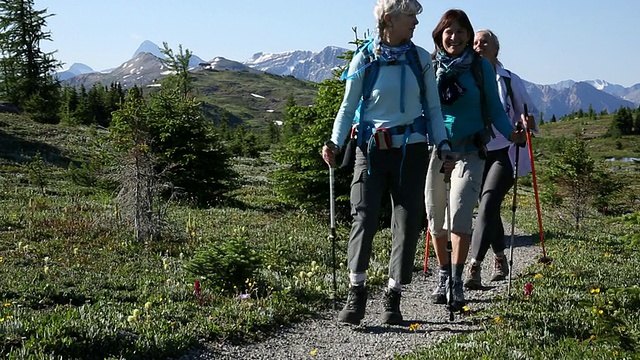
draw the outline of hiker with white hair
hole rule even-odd
[[[354,170],[350,198],[353,220],[348,245],[349,290],[346,303],[338,315],[338,322],[358,325],[364,317],[367,299],[366,272],[369,267],[373,240],[378,228],[382,197],[390,194],[392,210],[392,241],[390,257],[388,286],[385,293],[382,323],[396,325],[404,323],[400,309],[402,286],[411,283],[416,248],[422,226],[424,207],[423,191],[426,171],[429,161],[428,139],[446,152],[450,149],[445,141],[446,137],[432,63],[428,52],[411,41],[418,22],[417,16],[424,9],[417,0],[378,0],[374,8],[374,13],[377,23],[377,35],[358,48],[346,71],[345,95],[334,122],[331,137],[322,150],[323,160],[332,167],[351,131],[353,120],[357,118],[357,132]]]
[[[471,260],[464,286],[469,289],[482,289],[481,265],[490,247],[494,253],[494,266],[491,281],[498,281],[506,279],[509,274],[509,264],[504,253],[506,246],[504,239],[505,235],[500,214],[501,205],[507,193],[514,184],[514,173],[516,150],[517,145],[511,142],[496,131],[496,137],[487,144],[487,156],[484,167],[477,219],[472,235],[470,256]],[[516,74],[504,68],[498,57],[500,46],[498,38],[491,30],[486,29],[475,32],[474,50],[491,63],[496,73],[496,82],[501,103],[515,130],[518,123],[524,123],[526,130],[533,130],[537,128],[534,116],[524,114],[524,103],[533,114],[537,113],[521,78]],[[531,172],[531,165],[529,161],[527,147],[518,152],[518,176],[523,176]]]

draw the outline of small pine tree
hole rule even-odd
[[[571,140],[563,140],[560,145],[556,154],[552,157],[544,174],[544,180],[547,185],[544,198],[552,204],[568,210],[572,216],[574,228],[580,230],[582,222],[589,213],[606,205],[610,197],[614,195],[622,189],[622,184],[611,175],[604,173],[596,164],[595,160],[591,157],[585,141],[578,136]]]
[[[39,150],[33,157],[30,162],[28,166],[28,175],[30,183],[38,188],[43,196],[46,195],[46,187],[48,183],[48,176],[45,162]]]
[[[551,123],[555,123],[556,122],[556,118],[555,114],[553,114],[550,120]]]
[[[627,135],[632,133],[633,125],[633,119],[632,115],[631,110],[626,107],[620,107],[614,116],[613,121],[611,125],[610,133],[613,133],[623,135]]]

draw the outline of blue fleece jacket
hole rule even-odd
[[[484,123],[482,115],[481,99],[480,92],[475,80],[471,68],[459,75],[458,80],[460,84],[466,91],[460,98],[450,105],[442,104],[442,108],[445,127],[447,132],[448,138],[453,144],[453,151],[458,151],[476,149],[472,144],[465,145],[464,149],[460,146],[460,142],[466,138],[473,135],[484,128]],[[509,119],[505,112],[499,97],[496,81],[495,82],[496,75],[491,64],[488,60],[481,58],[483,74],[483,85],[486,101],[486,110],[491,122],[500,133],[508,139],[513,129]]]
[[[422,112],[422,107],[418,82],[408,64],[399,66],[381,66],[370,99],[365,103],[364,118],[359,121],[373,125],[375,128],[388,127],[411,124]],[[348,73],[350,77],[346,82],[345,94],[341,105],[334,122],[331,139],[335,144],[342,145],[349,134],[354,116],[363,92],[363,81],[365,72],[360,70],[366,65],[363,53],[357,53],[350,63]],[[423,74],[426,90],[428,126],[428,134],[432,143],[439,144],[446,136],[435,78],[435,74],[429,54],[424,48],[417,47],[418,55],[423,68]],[[426,142],[427,138],[419,133],[412,133],[406,143]],[[394,147],[400,147],[404,142],[403,135],[393,135],[392,142]],[[404,112],[401,111],[401,94],[404,94]],[[404,89],[400,89],[404,75]],[[405,53],[399,60],[406,60]]]

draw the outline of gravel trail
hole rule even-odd
[[[337,311],[329,310],[312,319],[282,328],[263,341],[240,346],[229,344],[207,344],[205,349],[184,356],[179,360],[233,359],[393,359],[395,355],[404,355],[433,344],[446,338],[457,334],[481,331],[481,325],[473,321],[473,317],[466,317],[456,314],[454,321],[449,323],[449,314],[444,305],[435,305],[430,303],[429,296],[435,286],[436,275],[425,276],[421,271],[415,273],[413,282],[404,289],[401,304],[401,311],[405,320],[402,326],[390,326],[382,324],[379,319],[383,308],[382,290],[369,296],[365,317],[359,326],[344,325],[337,323]],[[465,290],[465,297],[472,312],[490,307],[496,295],[505,295],[507,291],[507,280],[496,282],[489,282],[493,264],[493,256],[490,250],[483,264],[482,276],[485,290]],[[514,249],[514,278],[521,274],[525,268],[535,261],[540,254],[540,248],[529,235],[517,234]],[[429,262],[430,273],[435,273],[435,261],[432,257]],[[505,233],[510,235],[510,224],[505,224]],[[408,329],[410,324],[419,324],[415,330]],[[513,293],[523,290],[511,288]],[[345,299],[341,299],[340,309]],[[507,236],[507,245],[511,239]],[[508,247],[505,252],[508,256]]]

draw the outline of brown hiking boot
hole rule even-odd
[[[509,274],[509,265],[506,256],[500,257],[496,256],[494,261],[494,265],[493,276],[490,281],[498,281],[505,280]]]
[[[477,290],[482,288],[481,275],[481,263],[476,263],[471,265],[470,264],[468,275],[464,283],[464,287],[468,289]]]

